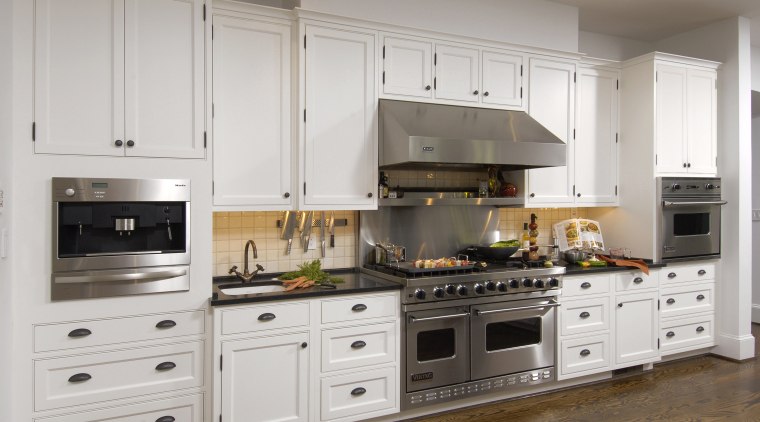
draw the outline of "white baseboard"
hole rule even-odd
[[[752,307],[752,314],[751,318],[753,323],[760,323],[760,304],[754,304],[753,302]]]
[[[716,336],[716,346],[711,353],[721,356],[739,361],[756,357],[755,356],[755,339],[751,334],[739,336],[721,333]]]

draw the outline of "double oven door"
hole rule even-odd
[[[406,311],[406,393],[553,366],[555,362],[556,303],[551,297],[480,304],[476,303],[429,310]]]

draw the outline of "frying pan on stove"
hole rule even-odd
[[[519,247],[492,247],[485,245],[474,245],[466,248],[458,253],[468,255],[470,260],[502,261],[505,261],[519,249]]]

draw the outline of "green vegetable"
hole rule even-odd
[[[326,282],[335,283],[341,283],[345,281],[342,278],[333,276],[321,270],[321,260],[315,260],[298,265],[299,270],[282,274],[277,278],[281,280],[291,280],[303,276],[307,277],[307,279],[313,280],[318,284]]]
[[[513,240],[501,241],[491,244],[490,247],[497,248],[519,247],[520,246],[520,242],[518,240],[514,239]]]

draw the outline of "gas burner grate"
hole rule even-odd
[[[488,269],[478,267],[466,268],[457,268],[453,267],[449,268],[434,268],[429,271],[420,271],[419,269],[415,271],[408,271],[403,268],[399,268],[391,266],[367,264],[364,267],[368,269],[399,277],[410,279],[419,278],[436,277],[458,275],[463,275],[484,272]]]

